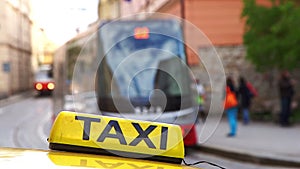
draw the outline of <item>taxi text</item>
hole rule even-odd
[[[132,141],[128,142],[125,138],[121,127],[120,126],[119,122],[116,120],[109,120],[103,131],[99,133],[99,137],[97,138],[97,142],[104,142],[106,138],[118,139],[119,143],[123,145],[136,146],[141,142],[144,141],[149,148],[157,149],[153,142],[149,137],[149,134],[153,132],[155,130],[159,129],[157,125],[150,125],[145,129],[142,128],[140,124],[135,122],[131,122],[131,124],[135,130],[138,134]],[[101,119],[100,118],[96,118],[81,116],[75,116],[75,120],[83,121],[83,131],[82,140],[90,140],[91,124],[94,123],[100,123]],[[168,131],[168,127],[162,126],[160,132],[160,144],[159,149],[164,150],[168,149],[167,148]],[[116,132],[111,132],[113,130]]]

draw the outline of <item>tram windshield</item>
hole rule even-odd
[[[103,58],[98,69],[96,83],[96,87],[99,109],[111,112],[132,112],[132,108],[139,107],[149,107],[151,106],[168,111],[180,110],[180,108],[190,107],[192,102],[191,97],[190,85],[191,81],[185,59],[184,45],[182,41],[180,25],[173,22],[154,22],[146,22],[142,23],[138,22],[129,23],[123,22],[111,23],[99,30],[100,43],[102,47]]]

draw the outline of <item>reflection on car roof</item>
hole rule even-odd
[[[99,155],[65,152],[50,151],[38,150],[25,149],[7,148],[0,148],[0,164],[1,168],[37,168],[49,169],[47,168],[55,169],[65,167],[73,168],[84,167],[87,169],[96,168],[114,168],[118,169],[137,168],[158,168],[165,169],[169,168],[182,169],[193,169],[193,167],[183,166],[185,165],[174,164],[159,162],[137,159]]]

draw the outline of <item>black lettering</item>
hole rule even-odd
[[[110,169],[116,168],[124,164],[125,163],[119,163],[121,162],[117,163],[105,163],[99,160],[95,160],[98,164],[102,166],[103,168]]]
[[[154,167],[152,166],[147,165],[145,166],[140,166],[140,167],[134,164],[129,163],[127,164],[135,169],[144,169]]]
[[[121,129],[118,122],[114,120],[110,120],[109,122],[97,140],[99,142],[103,142],[107,137],[111,138],[115,138],[119,140],[120,144],[127,145],[126,141],[124,137]],[[110,134],[109,132],[111,131],[112,127],[115,129],[116,134]]]
[[[134,126],[136,130],[139,134],[129,145],[134,146],[135,146],[140,142],[143,140],[144,140],[144,141],[150,149],[151,148],[156,148],[155,146],[148,136],[157,126],[151,125],[144,131],[138,123],[132,123],[133,127]]]
[[[167,144],[168,131],[168,127],[162,127],[161,132],[160,148],[162,150],[166,150]]]
[[[96,118],[85,117],[79,116],[75,116],[75,120],[80,120],[84,121],[83,135],[82,139],[85,140],[89,140],[90,130],[91,122],[100,122],[100,119]]]

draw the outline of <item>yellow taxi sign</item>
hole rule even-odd
[[[64,112],[60,112],[53,125],[49,139],[49,149],[83,152],[101,154],[112,154],[122,156],[137,158],[144,158],[177,163],[181,163],[184,156],[184,147],[182,135],[180,126],[162,123],[133,120],[96,115],[68,112],[62,111]]]

